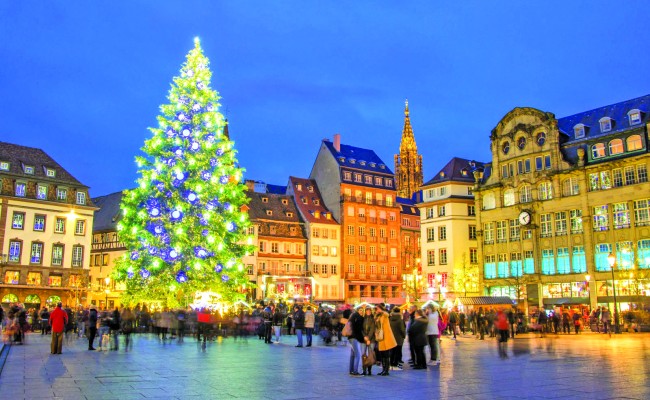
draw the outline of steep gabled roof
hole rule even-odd
[[[401,197],[397,197],[396,202],[400,208],[400,213],[403,214],[418,216],[420,215],[419,209],[416,207],[416,203],[414,199],[410,199]]]
[[[291,176],[289,180],[292,187],[296,206],[300,211],[303,219],[311,223],[317,223],[338,225],[337,221],[334,219],[332,213],[326,208],[317,184],[314,179],[299,178]],[[329,218],[325,217],[329,214]],[[301,190],[298,190],[299,185]],[[311,192],[309,189],[311,186]]]
[[[46,153],[42,149],[23,146],[5,142],[0,142],[0,162],[9,162],[9,171],[0,171],[0,173],[13,175],[17,177],[23,177],[27,179],[37,179],[40,181],[67,184],[87,188]],[[25,174],[23,166],[34,166],[34,174]],[[54,177],[47,177],[45,168],[52,169],[56,172]]]
[[[451,181],[469,183],[474,183],[473,170],[477,168],[484,168],[484,163],[457,157],[454,157],[430,180],[423,184],[423,187],[426,186],[438,183]]]
[[[335,149],[333,143],[327,140],[323,142],[325,144],[341,167],[347,167],[377,173],[394,175],[390,169],[373,150],[342,144],[340,146],[340,152]]]
[[[249,218],[252,220],[271,220],[281,222],[289,222],[300,223],[301,221],[298,211],[291,196],[285,195],[281,195],[270,193],[258,193],[249,190],[246,193],[250,200],[248,204],[249,210]]]
[[[117,192],[103,196],[100,196],[92,199],[93,203],[100,209],[95,212],[93,222],[93,232],[117,231],[117,223],[122,219],[122,212],[120,206],[123,193],[121,192]]]

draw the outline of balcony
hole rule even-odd
[[[375,217],[369,217],[369,222],[372,223],[377,223],[377,218]]]
[[[359,253],[358,258],[360,261],[364,261],[368,259],[367,258],[366,254],[360,254]]]
[[[387,243],[387,238],[385,237],[380,237],[379,240],[380,243]]]
[[[96,242],[92,244],[91,250],[94,251],[106,250],[117,249],[125,249],[125,244],[120,241],[105,241],[101,242]]]
[[[379,261],[387,261],[387,256],[385,255],[380,255],[379,257]]]
[[[367,240],[367,236],[363,235],[364,236],[358,236],[360,242],[361,241],[366,242]]]
[[[540,237],[543,238],[549,238],[553,236],[554,235],[550,232],[543,232],[545,233],[540,233]]]
[[[366,217],[361,215],[360,215],[358,216],[357,217],[358,221],[361,222],[366,222]]]
[[[375,236],[370,236],[369,239],[370,242],[377,242],[377,237]]]
[[[387,219],[384,219],[380,218],[379,220],[379,224],[383,225],[387,225]]]
[[[369,258],[370,261],[377,261],[377,255],[370,255]]]

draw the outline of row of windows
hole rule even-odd
[[[367,215],[365,207],[359,207],[355,210],[354,206],[349,205],[347,208],[347,217],[356,217],[363,221],[367,216],[370,222],[377,222],[377,216],[380,222],[386,223],[387,216],[389,221],[396,221],[397,215],[396,213],[391,211],[387,213],[385,210],[381,210],[377,211],[373,209],[369,209]]]
[[[356,232],[358,232],[358,236],[363,237],[367,235],[372,238],[377,237],[377,233],[379,233],[379,238],[384,239],[388,236],[386,236],[387,231],[386,228],[380,228],[378,229],[374,227],[359,226],[355,229],[355,225],[347,225],[347,236],[354,236]],[[389,229],[390,239],[397,239],[397,230],[393,229]]]
[[[636,125],[642,123],[642,118],[641,111],[637,109],[633,109],[628,112],[628,121],[630,126]],[[611,117],[604,117],[599,120],[600,132],[602,133],[609,132],[613,129],[614,121]],[[574,135],[576,139],[583,138],[585,137],[586,131],[588,128],[585,124],[579,123],[574,126]]]
[[[540,237],[550,237],[553,233],[553,226],[555,227],[555,235],[558,236],[566,235],[569,228],[572,234],[583,232],[582,210],[577,209],[566,211],[561,211],[554,213],[550,213],[540,214],[539,220],[540,224]],[[528,229],[524,230],[524,234],[522,235],[520,223],[518,219],[511,219],[484,223],[483,230],[484,244],[492,244],[496,241],[498,243],[504,243],[508,241],[518,241],[521,239],[532,239],[532,231]],[[555,225],[552,224],[554,217]]]
[[[26,214],[23,212],[14,212],[12,218],[12,229],[23,230],[25,226]],[[33,231],[45,232],[46,228],[46,223],[47,215],[35,214],[33,222]],[[54,229],[54,233],[64,234],[66,226],[66,218],[60,217],[55,217]],[[75,222],[75,235],[85,235],[85,220],[77,219]]]
[[[337,247],[335,246],[327,247],[329,246],[323,246],[313,245],[312,248],[312,255],[315,256],[334,256],[332,257],[338,256]]]
[[[435,206],[423,209],[421,212],[426,215],[426,219],[430,219],[435,218],[437,210],[437,217],[442,217],[447,216],[447,205],[438,205],[440,206]],[[475,216],[475,205],[467,205],[467,216]]]
[[[546,132],[540,132],[535,136],[535,141],[539,147],[544,145],[546,141]],[[516,139],[516,145],[519,150],[523,150],[526,146],[527,142],[526,138],[523,136],[521,136]],[[504,154],[509,154],[511,147],[511,145],[509,141],[502,142],[501,149]]]
[[[393,186],[393,179],[376,176],[368,175],[369,174],[354,173],[347,171],[343,171],[343,180],[348,181],[352,181],[354,176],[354,183],[364,183],[370,185],[381,186],[392,188]]]
[[[360,203],[379,205],[384,205],[390,207],[394,206],[394,199],[392,195],[385,195],[381,193],[376,193],[373,199],[373,192],[364,192],[360,190],[355,190],[353,198],[352,189],[348,188],[344,188],[344,194],[345,198],[355,202]]]
[[[334,239],[337,239],[337,229],[332,229],[322,228],[312,227],[311,232],[312,230],[312,238]]]
[[[284,242],[286,243],[273,242],[259,241],[259,252],[264,253],[269,252],[275,254],[280,254],[280,249],[282,246],[282,254],[291,254],[304,255],[304,243],[294,243]]]
[[[610,219],[614,229],[630,228],[631,224],[629,202],[622,202],[620,203],[614,203],[610,205],[604,205],[593,207],[593,231],[602,231],[609,230],[610,226]],[[634,218],[635,226],[646,226],[650,225],[650,198],[633,201],[634,213]]]
[[[44,243],[40,242],[32,242],[30,248],[29,264],[34,265],[42,265],[44,252]],[[9,250],[8,261],[14,263],[21,263],[23,242],[19,240],[11,240],[9,243]],[[64,266],[64,255],[65,245],[58,243],[52,245],[51,262],[51,266]],[[83,259],[83,246],[79,245],[72,245],[72,258],[71,267],[82,267]]]
[[[547,170],[551,169],[551,155],[545,155],[543,156],[539,156],[534,158],[535,164],[535,171],[540,171]],[[519,160],[516,162],[518,175],[527,174],[531,172],[531,161],[530,157],[525,159]],[[515,162],[511,162],[506,164],[502,165],[502,178],[515,177]]]
[[[640,150],[643,148],[642,140],[640,135],[632,135],[625,139],[625,147],[623,140],[618,138],[610,141],[607,145],[604,143],[597,143],[591,146],[592,159],[596,159],[614,155],[622,154],[627,151],[630,152]]]
[[[360,274],[364,274],[368,273],[372,275],[377,274],[377,265],[369,265],[368,267],[364,264],[358,264],[358,271]],[[352,274],[356,273],[357,269],[355,264],[348,264],[347,272]],[[384,265],[379,266],[379,271],[381,275],[387,275],[388,267]],[[390,269],[391,275],[396,276],[398,271],[397,266],[391,266]]]
[[[311,271],[316,274],[320,274],[327,275],[327,274],[336,275],[338,270],[337,265],[316,264],[312,264],[311,267]]]
[[[578,273],[587,273],[586,256],[584,246],[575,246],[570,249],[566,247],[560,247],[556,249],[541,249],[541,274],[548,275]],[[522,253],[510,253],[510,259],[506,253],[485,255],[484,274],[485,279],[515,277],[535,273],[535,264],[532,251],[525,251],[522,258]],[[650,239],[644,239],[637,242],[636,253],[632,242],[628,241],[616,243],[616,259],[615,270],[630,270],[637,266],[641,269],[650,269]],[[612,245],[607,243],[595,245],[594,259],[596,271],[602,272],[611,271],[608,257],[612,252]]]
[[[34,175],[35,167],[31,165],[22,164],[22,169],[25,174]],[[44,172],[46,176],[52,178],[56,177],[56,170],[48,167],[43,167]],[[0,161],[0,171],[10,171],[10,163],[6,161]]]
[[[281,264],[279,261],[270,261],[267,266],[267,262],[263,261],[258,263],[258,267],[259,271],[268,272],[273,275],[280,275],[285,274],[296,273],[300,274],[307,271],[307,267],[305,264],[297,263],[291,263],[285,262]]]
[[[16,197],[26,197],[27,193],[26,192],[27,186],[27,182],[16,182],[15,187],[14,193]],[[40,200],[47,200],[48,196],[48,186],[39,184],[38,183],[36,193],[36,198]],[[67,201],[68,191],[66,188],[56,188],[56,201]],[[80,191],[76,193],[76,204],[82,205],[86,205],[86,193]]]
[[[16,285],[21,284],[20,279],[20,271],[10,271],[5,271],[4,284],[9,284]],[[38,286],[42,285],[42,274],[39,272],[27,272],[26,284],[32,286]],[[63,287],[63,275],[50,274],[48,278],[47,286],[54,287]],[[79,287],[81,284],[81,276],[76,274],[71,274],[68,278],[68,287]]]
[[[379,254],[377,252],[377,246],[358,245],[358,253],[357,252],[357,246],[348,243],[347,248],[347,255],[353,255],[357,254],[364,256],[366,255],[375,256],[379,255],[384,260],[387,258],[387,246],[379,246]],[[392,247],[390,249],[390,257],[393,258],[397,257],[397,249]]]
[[[589,174],[589,191],[612,189],[611,188],[648,182],[648,177],[647,166],[644,164],[639,164],[635,166],[627,166],[623,168],[618,168],[610,170],[606,170]]]

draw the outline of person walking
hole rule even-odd
[[[603,328],[603,333],[607,333],[611,338],[611,314],[608,308],[603,306],[600,316],[602,322]]]
[[[306,347],[311,347],[312,345],[312,338],[314,329],[315,321],[315,316],[312,310],[311,306],[307,306],[307,310],[305,313],[305,327],[307,339],[307,342]]]
[[[440,315],[437,309],[436,309],[431,305],[427,307],[426,311],[428,322],[426,333],[430,350],[430,365],[436,365],[440,364],[439,344],[440,342],[439,336],[441,333],[439,327],[439,323]]]
[[[355,311],[350,314],[348,319],[352,332],[352,333],[348,338],[351,348],[350,358],[349,373],[352,376],[360,376],[359,370],[361,366],[361,343],[364,342],[363,330],[364,318],[359,312]]]
[[[449,322],[449,327],[451,331],[453,336],[452,340],[456,340],[457,336],[457,328],[459,319],[458,314],[456,307],[455,307],[450,311],[448,320]]]
[[[93,346],[95,337],[97,334],[97,324],[98,316],[96,308],[94,305],[90,305],[87,322],[88,324],[87,328],[88,334],[88,350],[97,350]]]
[[[294,311],[293,318],[295,330],[297,337],[298,341],[298,345],[295,347],[303,347],[303,338],[302,333],[305,326],[305,314],[303,310],[302,311],[302,306],[295,306]]]
[[[382,366],[382,371],[377,375],[382,376],[388,376],[390,367],[390,351],[398,345],[393,334],[390,322],[389,315],[386,310],[384,303],[379,303],[375,309],[375,339],[378,344],[379,356]]]
[[[281,307],[276,307],[275,312],[274,311],[272,322],[275,338],[276,343],[280,343],[282,323],[284,319],[283,311],[279,308]]]
[[[47,308],[48,307],[43,307],[43,308],[40,313],[41,330],[41,334],[44,335],[48,333],[49,329],[49,324],[50,314]]]
[[[494,325],[498,332],[498,346],[499,356],[502,358],[507,358],[507,342],[509,334],[509,324],[507,316],[503,310],[499,309],[496,314]]]
[[[391,351],[390,360],[391,370],[403,370],[402,355],[402,349],[406,334],[406,325],[398,307],[394,307],[389,318],[391,328],[397,344]]]
[[[51,349],[51,354],[62,354],[63,335],[68,321],[68,316],[66,312],[62,309],[62,304],[60,301],[54,311],[49,315],[49,324],[51,327],[52,332]]]

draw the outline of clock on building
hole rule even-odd
[[[518,219],[521,226],[522,225],[526,225],[530,224],[531,220],[531,216],[530,212],[526,211],[522,211],[519,215]]]

